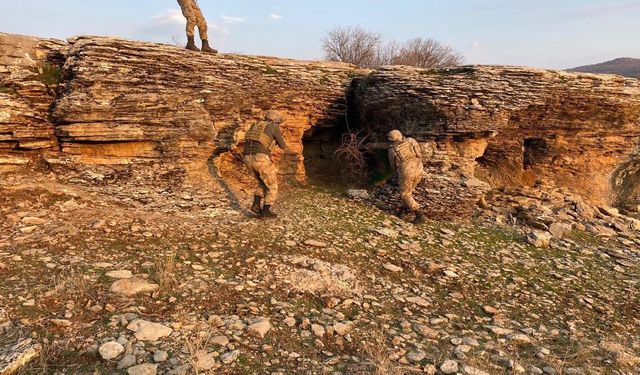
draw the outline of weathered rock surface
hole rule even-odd
[[[57,145],[53,125],[49,122],[50,107],[54,100],[60,72],[59,68],[63,60],[60,50],[65,44],[61,41],[0,33],[0,164],[27,164],[31,156],[44,150],[51,150]]]
[[[66,83],[65,94],[57,103],[53,112],[63,153],[77,156],[85,161],[97,158],[177,158],[187,161],[206,160],[215,149],[217,153],[235,148],[247,128],[254,122],[261,119],[267,109],[281,110],[285,117],[284,136],[296,155],[287,160],[282,172],[304,174],[301,143],[304,132],[315,126],[333,127],[344,116],[346,104],[345,93],[355,68],[346,64],[295,61],[275,58],[220,54],[215,56],[194,53],[172,46],[128,41],[109,38],[90,38],[81,37],[71,41],[64,70],[74,79]]]
[[[304,179],[303,139],[327,129],[340,133],[346,112],[359,124],[370,131],[372,148],[382,147],[386,132],[395,127],[420,141],[424,147],[427,177],[417,196],[432,218],[461,219],[469,216],[476,205],[494,187],[532,186],[540,182],[569,188],[595,205],[617,205],[632,211],[640,207],[640,84],[638,80],[606,75],[578,74],[516,67],[472,66],[434,71],[403,67],[389,67],[370,73],[346,64],[298,61],[274,58],[223,54],[213,56],[194,53],[172,46],[102,37],[77,37],[65,42],[0,33],[0,164],[27,164],[42,156],[51,164],[124,164],[159,160],[174,165],[195,165],[202,171],[212,153],[222,175],[236,173],[243,132],[269,109],[281,110],[285,116],[284,135],[294,153],[274,155],[282,173]]]
[[[469,66],[438,71],[401,67],[382,68],[356,83],[355,106],[360,124],[372,132],[373,142],[385,142],[387,131],[396,128],[421,142],[425,151],[426,169],[429,175],[422,189],[423,201],[434,215],[457,217],[473,204],[487,187],[477,183],[477,177],[493,186],[530,186],[541,180],[570,188],[595,203],[637,205],[640,176],[638,141],[640,134],[640,81],[616,76],[580,74],[517,67]]]

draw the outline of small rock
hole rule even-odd
[[[128,330],[135,332],[135,336],[137,340],[144,341],[157,341],[163,337],[169,336],[173,331],[172,329],[161,324],[147,321],[143,320],[135,320],[127,326]]]
[[[549,247],[552,238],[551,234],[547,232],[537,231],[532,231],[527,237],[527,242],[535,247],[540,248],[545,248]]]
[[[359,200],[365,200],[369,198],[369,194],[367,190],[361,189],[351,189],[347,190],[346,194],[350,199]]]
[[[344,336],[350,332],[353,328],[351,324],[337,323],[333,325],[333,328],[336,333],[341,336]]]
[[[271,328],[272,327],[268,319],[264,319],[262,320],[252,324],[247,327],[248,331],[253,334],[260,337],[260,338],[264,338],[266,334]]]
[[[150,293],[155,291],[160,287],[156,284],[152,284],[142,279],[134,278],[129,279],[122,279],[114,282],[110,288],[111,292],[124,296],[131,297],[141,293]]]
[[[117,342],[113,341],[104,344],[99,347],[99,353],[103,359],[107,360],[111,360],[116,358],[124,352],[124,347]]]
[[[139,365],[128,368],[127,373],[130,375],[156,375],[158,365],[156,364],[143,364]]]
[[[128,270],[118,270],[114,271],[111,271],[106,273],[105,275],[111,278],[116,279],[131,279],[133,276],[132,272]]]
[[[36,217],[23,217],[21,221],[23,224],[32,226],[33,225],[41,225],[46,223],[47,221],[44,219]]]
[[[220,356],[220,361],[224,364],[229,364],[233,362],[238,358],[240,354],[240,350],[233,350],[235,351],[227,352],[225,353]]]
[[[407,301],[411,303],[415,304],[422,307],[429,307],[430,305],[430,303],[425,299],[421,297],[417,296],[415,297],[407,297],[406,300]]]
[[[313,240],[309,239],[311,240],[306,240],[304,243],[305,245],[313,247],[317,247],[322,248],[327,247],[327,245],[326,243],[315,240]]]
[[[402,272],[403,270],[403,268],[395,265],[391,263],[386,263],[385,265],[384,263],[384,268],[392,272]]]
[[[458,372],[459,368],[458,363],[452,360],[446,360],[445,362],[441,364],[440,369],[440,371],[444,374],[453,374],[457,372]]]
[[[411,350],[406,356],[407,359],[412,362],[417,363],[423,361],[426,357],[427,356],[426,352],[425,352],[421,350]]]
[[[168,357],[168,353],[165,351],[157,351],[156,353],[155,351],[153,358],[155,363],[159,363],[167,361]]]
[[[319,337],[323,337],[324,336],[326,332],[325,328],[321,325],[317,324],[312,324],[311,329],[314,335]]]
[[[136,363],[136,357],[130,354],[127,354],[118,362],[117,369],[126,369],[135,365]]]
[[[205,351],[199,351],[196,356],[195,362],[194,366],[196,370],[196,372],[201,371],[209,371],[214,367],[216,363],[215,358],[212,353],[208,353]]]
[[[229,339],[225,336],[214,336],[210,341],[212,344],[221,346],[223,347],[229,344]]]

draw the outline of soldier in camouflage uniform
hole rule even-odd
[[[389,157],[390,163],[393,169],[398,171],[399,186],[403,205],[402,217],[409,212],[415,213],[415,218],[414,223],[421,223],[425,222],[425,217],[420,206],[413,197],[413,192],[422,179],[424,172],[424,167],[422,161],[422,152],[418,143],[413,138],[405,138],[399,130],[394,130],[389,133],[388,138],[391,145],[389,152]]]
[[[202,12],[197,3],[197,0],[177,0],[181,8],[183,14],[187,21],[186,30],[188,41],[185,49],[196,51],[199,51],[195,44],[194,35],[196,25],[199,31],[200,36],[202,43],[202,52],[213,53],[217,53],[217,50],[210,47],[207,34],[207,23],[205,18],[202,13]]]
[[[244,162],[247,167],[253,174],[259,184],[259,186],[254,195],[254,201],[251,208],[252,212],[258,214],[263,218],[274,218],[278,216],[270,210],[276,200],[278,191],[277,169],[271,160],[271,148],[274,143],[280,148],[287,151],[288,149],[279,127],[283,120],[279,112],[275,111],[269,111],[266,115],[266,120],[255,124],[251,126],[245,137]],[[264,205],[261,204],[264,198]]]

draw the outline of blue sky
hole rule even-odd
[[[640,0],[317,0],[198,0],[210,24],[210,38],[215,46],[223,51],[311,59],[321,58],[320,41],[326,31],[337,25],[358,25],[367,29],[380,32],[390,39],[401,41],[418,36],[435,38],[452,46],[464,55],[467,63],[524,65],[548,68],[564,68],[599,62],[618,57],[640,57]],[[184,39],[184,21],[174,0],[0,0],[0,31],[61,38],[82,34],[115,36],[161,42]]]

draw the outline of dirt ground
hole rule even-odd
[[[315,186],[285,186],[276,210],[281,217],[270,221],[255,219],[247,210],[251,190],[195,181],[178,169],[155,165],[143,177],[130,171],[78,170],[65,173],[4,174],[0,182],[0,348],[0,360],[20,342],[40,353],[17,373],[28,374],[198,373],[247,374],[378,374],[422,373],[640,374],[640,254],[634,238],[603,238],[579,229],[560,239],[553,239],[549,248],[532,247],[518,227],[432,221],[417,227],[367,203],[350,200],[338,189]],[[160,323],[161,337],[145,338],[135,327],[140,321]],[[106,353],[107,343],[116,348],[113,359]],[[114,287],[123,280],[133,281],[122,290]]]

